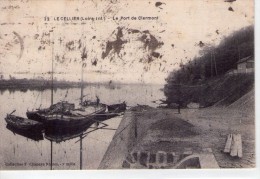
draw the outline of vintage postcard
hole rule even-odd
[[[248,0],[54,0],[1,0],[0,5],[0,110],[0,170],[77,170],[100,169],[196,169],[251,168],[256,167],[255,150],[255,63],[254,0]]]

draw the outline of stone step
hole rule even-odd
[[[212,149],[210,148],[203,148],[201,152],[199,153],[193,154],[192,149],[193,148],[185,148],[182,154],[177,154],[174,152],[169,152],[159,151],[155,153],[151,153],[147,151],[135,151],[130,153],[126,158],[122,165],[122,167],[126,169],[129,168],[147,168],[151,169],[152,168],[156,169],[163,168],[173,168],[178,167],[175,165],[180,165],[180,163],[184,162],[191,159],[195,157],[199,160],[199,167],[202,168],[219,168],[219,167],[213,154],[212,153]]]

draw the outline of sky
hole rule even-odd
[[[54,77],[60,80],[79,81],[81,77],[81,67],[84,62],[84,80],[91,82],[106,82],[111,80],[126,83],[154,83],[163,84],[168,74],[173,70],[179,68],[179,64],[193,59],[202,48],[198,45],[200,41],[211,46],[217,45],[223,38],[244,27],[254,24],[254,0],[238,0],[231,2],[224,2],[227,0],[165,0],[160,2],[149,0],[109,0],[105,1],[99,0],[80,1],[76,0],[6,0],[0,2],[0,71],[7,79],[9,75],[19,78],[23,77],[32,78],[51,78],[49,73],[52,68],[52,58],[54,62]],[[74,17],[85,18],[81,21],[75,20],[70,21],[58,20],[62,17]],[[139,16],[146,17],[155,17],[151,20],[147,19],[138,20]],[[84,48],[87,55],[83,62],[81,58]],[[90,20],[87,18],[98,18],[102,20]],[[154,57],[155,52],[161,57]]]

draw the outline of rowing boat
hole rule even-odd
[[[44,139],[43,136],[43,134],[41,130],[37,131],[33,130],[35,131],[27,130],[21,130],[13,127],[8,124],[7,124],[6,128],[10,131],[15,135],[19,135],[24,137],[35,141],[39,141]]]
[[[101,114],[96,114],[96,118],[94,118],[98,121],[104,121],[115,117],[118,116],[122,115],[122,114],[126,109],[126,103],[124,102],[122,103],[110,105],[107,105],[107,109],[108,109],[105,113]]]
[[[32,120],[18,116],[9,114],[8,113],[5,119],[5,120],[9,126],[13,127],[13,128],[25,131],[33,131],[37,132],[42,131],[44,126],[43,125],[42,123]]]

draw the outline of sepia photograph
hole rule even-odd
[[[1,0],[0,5],[0,166],[0,171],[27,170],[100,170],[117,169],[121,170],[156,169],[254,169],[256,165],[255,91],[255,0],[93,0]]]

